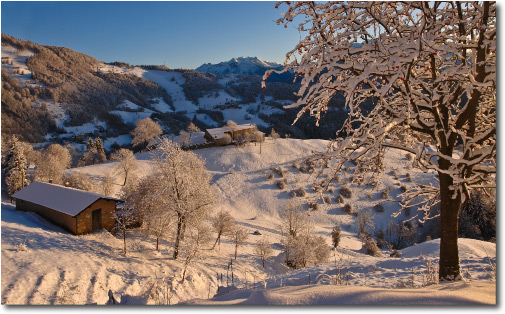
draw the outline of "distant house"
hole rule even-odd
[[[29,211],[37,213],[53,223],[63,228],[76,235],[87,233],[103,229],[112,230],[115,225],[115,221],[114,214],[116,210],[116,204],[121,201],[119,199],[85,191],[53,184],[36,181],[17,192],[12,196],[16,202],[16,210]]]
[[[220,128],[206,129],[205,132],[205,138],[210,141],[215,143],[218,146],[227,144],[226,141],[226,133],[233,138],[233,139],[241,135],[245,135],[254,131],[257,129],[255,125],[251,123],[245,124],[237,125],[232,131],[229,127],[225,126]],[[264,140],[264,133],[262,133],[263,138]]]

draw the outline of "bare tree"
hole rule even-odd
[[[192,122],[191,122],[186,129],[186,130],[189,134],[191,138],[192,133],[194,133],[201,132],[200,128],[199,128]]]
[[[183,269],[182,282],[184,282],[186,274],[188,267],[196,261],[201,259],[203,257],[204,247],[209,243],[210,237],[211,232],[209,226],[203,223],[199,222],[187,230],[186,240],[187,244],[184,246],[182,254],[183,258]]]
[[[279,137],[280,139],[280,136],[274,129],[273,127],[270,134],[270,137],[276,141]]]
[[[111,172],[106,172],[101,183],[102,193],[104,195],[108,196],[112,196],[113,192],[114,182],[114,177]]]
[[[162,130],[159,124],[148,117],[136,121],[136,126],[134,130],[133,130],[131,134],[133,138],[132,141],[132,146],[138,146],[146,143],[150,140],[162,134]]]
[[[229,130],[231,134],[232,139],[235,139],[235,134],[234,134],[237,129],[238,124],[231,120],[228,120],[226,126]]]
[[[213,249],[215,248],[216,244],[220,243],[221,236],[230,233],[233,229],[235,225],[235,220],[228,211],[221,210],[221,211],[216,214],[216,216],[212,217],[211,220],[212,226],[215,232],[217,232],[217,237],[214,244],[212,248]]]
[[[238,247],[243,246],[246,242],[246,241],[249,236],[249,234],[247,230],[237,225],[235,225],[233,229],[228,235],[234,244],[235,248],[234,258],[235,260],[237,259]]]
[[[111,160],[118,161],[116,166],[116,170],[124,174],[124,181],[123,185],[127,185],[126,184],[128,177],[128,175],[135,171],[138,167],[138,163],[132,151],[124,148],[122,148],[112,154]]]
[[[205,168],[204,161],[191,151],[184,151],[176,144],[165,138],[161,140],[157,150],[152,152],[153,159],[156,163],[155,173],[150,177],[157,183],[157,187],[154,192],[159,201],[175,218],[176,231],[173,258],[177,259],[179,252],[179,248],[185,232],[187,225],[192,225],[199,221],[203,220],[208,216],[213,204],[215,203],[215,197],[214,192],[210,185],[211,177]]]
[[[68,150],[64,147],[58,144],[52,144],[45,148],[42,154],[40,161],[35,170],[35,177],[37,180],[55,183],[56,184],[62,184],[64,179],[64,171],[70,167],[71,161],[71,156]]]
[[[184,147],[190,146],[189,145],[191,141],[190,133],[184,130],[181,130],[179,134],[181,146]]]
[[[134,209],[130,207],[125,207],[118,209],[114,212],[114,216],[116,223],[115,228],[116,232],[118,232],[122,235],[124,244],[124,252],[125,256],[127,253],[126,238],[127,230],[130,225],[136,221],[136,214]]]
[[[272,255],[273,250],[269,241],[265,238],[262,239],[257,241],[256,244],[255,253],[261,258],[262,262],[262,268],[264,271],[265,265],[265,259]]]
[[[384,166],[381,161],[386,147],[401,149],[416,156],[414,165],[425,171],[433,171],[438,175],[439,187],[420,185],[403,193],[405,207],[418,206],[422,220],[427,219],[433,206],[440,203],[441,231],[439,276],[441,280],[461,280],[458,247],[458,218],[460,207],[467,200],[472,189],[495,188],[496,182],[496,2],[356,2],[287,2],[288,10],[277,23],[286,25],[298,16],[303,17],[299,29],[307,35],[286,56],[284,71],[293,69],[301,78],[300,99],[292,107],[302,107],[297,119],[307,112],[319,120],[328,109],[328,103],[338,95],[344,94],[349,112],[348,120],[337,134],[348,134],[347,138],[338,138],[325,158],[332,157],[340,161],[334,170],[339,171],[344,161],[353,160],[364,173],[377,172]],[[267,71],[264,76],[266,80],[273,71]]]

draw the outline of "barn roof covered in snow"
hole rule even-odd
[[[220,128],[206,129],[206,130],[213,138],[217,138],[218,139],[223,138],[225,133],[231,133],[230,127],[224,126]],[[240,130],[249,129],[251,129],[255,127],[255,125],[251,123],[247,123],[249,124],[244,124],[238,125],[233,128],[233,131],[236,132]]]
[[[119,199],[99,194],[53,184],[36,181],[12,195],[13,198],[30,202],[73,216],[77,215],[93,203],[100,199],[105,199],[117,201],[122,201]]]

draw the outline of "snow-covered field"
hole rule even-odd
[[[239,248],[238,257],[234,264],[234,285],[238,290],[226,294],[226,267],[234,252],[233,244],[226,238],[213,250],[207,248],[204,260],[190,266],[185,282],[181,282],[183,261],[171,259],[171,239],[161,240],[161,252],[155,251],[156,239],[144,236],[140,230],[131,230],[127,239],[129,253],[125,256],[122,252],[123,241],[107,232],[78,236],[69,235],[32,213],[15,212],[13,205],[6,200],[2,200],[2,304],[104,304],[108,299],[109,288],[122,303],[135,304],[154,304],[167,302],[191,304],[370,304],[378,305],[391,304],[496,304],[496,282],[493,267],[496,263],[496,244],[468,239],[459,239],[460,255],[465,282],[424,286],[428,263],[438,264],[439,239],[435,239],[404,249],[400,258],[390,257],[386,250],[381,258],[363,254],[356,228],[356,218],[343,212],[339,203],[323,204],[318,193],[311,190],[315,174],[301,173],[291,166],[294,161],[303,160],[315,153],[324,151],[328,142],[323,140],[268,139],[262,146],[251,144],[243,148],[229,146],[209,148],[193,151],[205,158],[219,202],[215,209],[227,209],[238,222],[250,232],[246,245]],[[289,270],[283,263],[280,241],[279,212],[290,198],[288,192],[302,186],[307,192],[306,199],[318,200],[320,209],[309,213],[318,234],[324,236],[330,246],[330,232],[337,222],[342,225],[342,238],[338,251],[333,251],[327,262],[298,270]],[[434,175],[422,173],[408,167],[409,162],[402,153],[391,149],[386,155],[386,172],[372,195],[372,200],[366,195],[371,187],[349,185],[354,195],[349,201],[358,212],[371,208],[380,197],[380,191],[387,186],[391,187],[391,201],[385,204],[385,213],[375,213],[375,225],[384,227],[390,220],[400,221],[407,218],[403,214],[395,218],[390,215],[400,208],[395,201],[399,192],[399,184],[409,186],[414,183],[405,180],[406,172],[410,173],[413,181],[433,182]],[[93,179],[98,180],[114,169],[115,161],[69,170],[88,174]],[[254,254],[255,242],[265,236],[273,244],[274,254],[267,259],[264,272],[259,257]],[[267,180],[273,166],[281,166],[286,172],[287,188],[281,191],[275,184],[278,178]],[[155,165],[146,152],[136,156],[140,165],[137,175],[142,176],[149,174]],[[345,285],[333,285],[337,269],[346,274]],[[336,192],[352,173],[352,166],[334,186]],[[117,174],[115,187],[118,192],[124,177]],[[217,274],[224,274],[224,282],[218,280]],[[397,173],[398,179],[389,174],[394,169]],[[161,296],[150,292],[167,291]],[[219,286],[224,286],[215,298]],[[262,235],[253,235],[257,229]]]

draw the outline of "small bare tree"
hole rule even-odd
[[[232,231],[228,235],[234,244],[235,246],[235,250],[234,257],[235,261],[237,259],[238,247],[243,246],[246,242],[246,241],[249,236],[249,234],[247,230],[237,225],[236,224]]]
[[[37,166],[35,170],[35,177],[37,180],[55,183],[56,184],[62,184],[64,177],[64,171],[70,167],[71,160],[71,156],[68,150],[64,147],[58,144],[52,144],[44,149],[40,162]]]
[[[274,129],[273,127],[270,134],[270,137],[276,141],[279,137],[280,139],[280,136]]]
[[[208,225],[204,223],[196,223],[195,225],[188,229],[185,238],[186,244],[184,247],[181,255],[183,256],[183,269],[182,282],[184,282],[186,274],[188,267],[196,261],[200,259],[204,256],[204,247],[208,244],[210,239],[211,233],[210,229]]]
[[[265,238],[258,240],[256,243],[255,253],[261,258],[262,262],[262,268],[264,271],[265,265],[265,259],[272,255],[273,250],[269,241]]]
[[[124,174],[124,181],[123,185],[126,185],[128,175],[135,171],[138,167],[137,161],[132,151],[124,148],[121,148],[116,152],[111,155],[111,160],[118,161],[118,163],[116,166],[116,170]]]
[[[232,139],[235,139],[235,134],[234,134],[237,129],[238,124],[231,120],[228,120],[226,126],[229,130],[231,134]]]
[[[126,239],[127,229],[130,225],[136,221],[136,213],[134,209],[129,207],[123,207],[115,211],[114,216],[116,222],[115,229],[123,238],[124,246],[124,253],[126,256],[127,252]]]
[[[190,122],[190,123],[186,129],[187,133],[188,132],[191,138],[192,133],[194,133],[201,132],[200,128],[197,126],[192,122]]]
[[[191,140],[190,133],[184,130],[181,130],[179,134],[181,146],[183,147],[187,147],[190,144]]]
[[[148,117],[143,119],[137,120],[135,129],[133,130],[131,134],[133,138],[132,141],[132,146],[138,146],[146,143],[150,140],[162,134],[162,130],[159,124]]]
[[[236,223],[235,220],[228,211],[222,210],[215,215],[211,220],[212,226],[214,231],[217,232],[217,237],[212,248],[213,250],[218,243],[220,247],[220,240],[222,235],[225,235],[233,231],[233,229]]]

